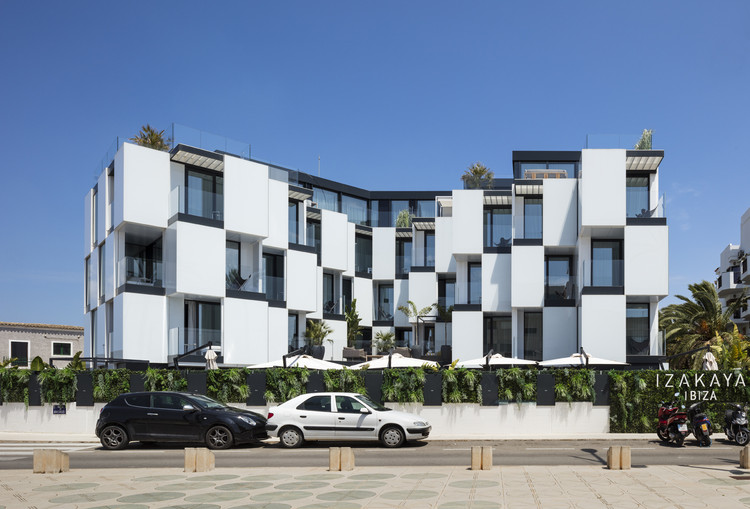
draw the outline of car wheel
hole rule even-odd
[[[111,425],[103,429],[100,434],[100,441],[103,447],[110,450],[120,450],[127,446],[129,439],[125,430],[119,426]]]
[[[218,425],[210,428],[206,435],[206,443],[209,449],[221,450],[230,448],[233,444],[233,437],[231,431],[226,427],[222,425]]]
[[[403,431],[399,427],[395,426],[386,426],[381,433],[381,441],[384,446],[390,448],[396,448],[402,446],[405,441],[405,437]]]
[[[656,431],[657,435],[662,441],[667,442],[669,441],[669,434],[667,429],[659,427],[658,426]]]
[[[739,430],[738,430],[735,436],[735,440],[738,445],[743,446],[747,445],[749,440],[750,440],[750,434],[747,429],[741,429]]]
[[[296,448],[302,445],[302,443],[305,441],[301,432],[298,428],[291,426],[280,429],[278,436],[279,437],[281,446],[287,448]]]

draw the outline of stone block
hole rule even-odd
[[[196,448],[184,448],[184,472],[195,472],[196,458]]]
[[[195,472],[206,472],[214,470],[215,466],[215,454],[210,450],[206,448],[197,448],[196,453]]]
[[[631,446],[621,446],[620,465],[621,470],[631,470]]]
[[[612,446],[608,449],[607,456],[607,465],[608,469],[613,470],[617,470],[621,469],[621,463],[620,465],[621,457],[621,446]]]
[[[53,449],[33,449],[33,473],[57,473],[69,471],[69,455],[59,450]]]
[[[471,470],[481,470],[482,466],[482,446],[471,446]]]
[[[489,446],[483,446],[481,453],[481,470],[491,470],[493,465],[493,448]]]
[[[329,471],[341,471],[341,451],[339,447],[329,447]]]
[[[351,447],[341,447],[341,458],[340,463],[341,467],[341,471],[350,471],[354,469],[355,465],[354,455],[353,451]]]
[[[740,451],[740,468],[746,469],[750,469],[750,446],[744,446]]]

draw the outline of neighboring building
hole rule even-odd
[[[4,361],[15,358],[13,365],[24,368],[28,368],[32,359],[38,356],[45,362],[49,363],[50,359],[72,357],[75,353],[84,349],[84,328],[75,326],[0,322],[0,359]]]
[[[724,309],[726,309],[726,304],[736,299],[746,292],[750,281],[750,273],[748,266],[747,254],[750,248],[750,208],[741,217],[741,240],[739,245],[729,244],[722,252],[720,256],[720,265],[715,271],[717,278],[715,282],[718,294]],[[744,306],[735,313],[732,319],[737,325],[739,331],[743,334],[748,334],[750,319],[750,314],[748,306]]]
[[[164,362],[209,340],[220,347],[225,364],[245,365],[272,360],[303,344],[306,320],[323,318],[334,330],[325,356],[341,359],[346,340],[345,307],[355,298],[365,331],[359,345],[369,349],[377,331],[394,331],[399,346],[410,346],[418,356],[444,351],[454,359],[478,358],[491,349],[505,355],[541,360],[571,355],[581,347],[594,356],[654,366],[652,356],[660,353],[657,322],[659,301],[668,294],[668,229],[659,197],[658,168],[664,153],[660,150],[589,149],[561,152],[513,152],[513,178],[496,180],[491,190],[415,191],[369,191],[257,161],[178,144],[168,153],[125,143],[85,198],[85,272],[86,354]],[[435,310],[418,324],[396,309],[411,299],[419,309],[436,302],[453,309],[452,323],[441,322]],[[395,227],[402,209],[413,215],[411,228]]]

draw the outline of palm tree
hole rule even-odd
[[[400,227],[405,228],[411,227],[411,215],[408,209],[404,209],[399,212],[396,221],[396,227]]]
[[[148,124],[141,127],[141,131],[134,137],[129,140],[142,146],[158,150],[167,151],[169,150],[169,143],[172,141],[164,137],[164,130],[158,132]]]
[[[418,345],[419,324],[419,320],[425,316],[427,316],[436,305],[436,302],[419,310],[413,301],[408,300],[406,306],[398,306],[398,310],[402,312],[411,321],[412,318],[416,319],[415,328],[415,341]]]
[[[363,336],[361,324],[360,326],[361,319],[356,308],[357,299],[353,299],[350,306],[346,306],[345,315],[347,326],[347,347],[354,347],[356,340]]]
[[[659,328],[665,330],[668,355],[684,353],[697,348],[708,346],[720,354],[724,341],[731,341],[731,330],[734,325],[730,317],[747,302],[747,296],[743,294],[738,299],[728,302],[724,311],[716,289],[712,283],[705,281],[687,286],[692,294],[692,300],[682,295],[676,295],[683,303],[669,305],[660,312]],[[680,357],[673,363],[675,368],[700,368],[703,353],[702,351]]]
[[[476,162],[469,166],[461,177],[464,182],[466,189],[491,189],[494,176],[494,172],[491,171],[480,162]]]
[[[641,137],[634,147],[634,149],[639,150],[652,150],[652,134],[653,130],[644,129],[642,133]]]
[[[308,320],[306,329],[305,336],[312,346],[322,346],[324,340],[332,343],[333,339],[328,339],[328,337],[334,330],[323,320],[320,321]]]

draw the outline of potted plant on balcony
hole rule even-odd
[[[310,347],[312,356],[317,359],[323,359],[325,352],[325,347],[322,343],[327,340],[330,344],[334,341],[328,337],[334,330],[323,320],[319,321],[308,320],[305,334],[307,342]]]
[[[129,140],[139,145],[157,150],[168,151],[171,140],[164,135],[164,130],[158,131],[148,124],[146,124],[137,135]]]
[[[389,331],[385,332],[379,331],[375,334],[376,346],[380,354],[384,354],[388,353],[391,349],[395,347],[395,335],[393,331]]]
[[[356,307],[357,299],[353,299],[350,306],[346,306],[345,315],[347,326],[347,347],[355,347],[356,340],[362,337],[362,328],[360,324],[361,320]]]

